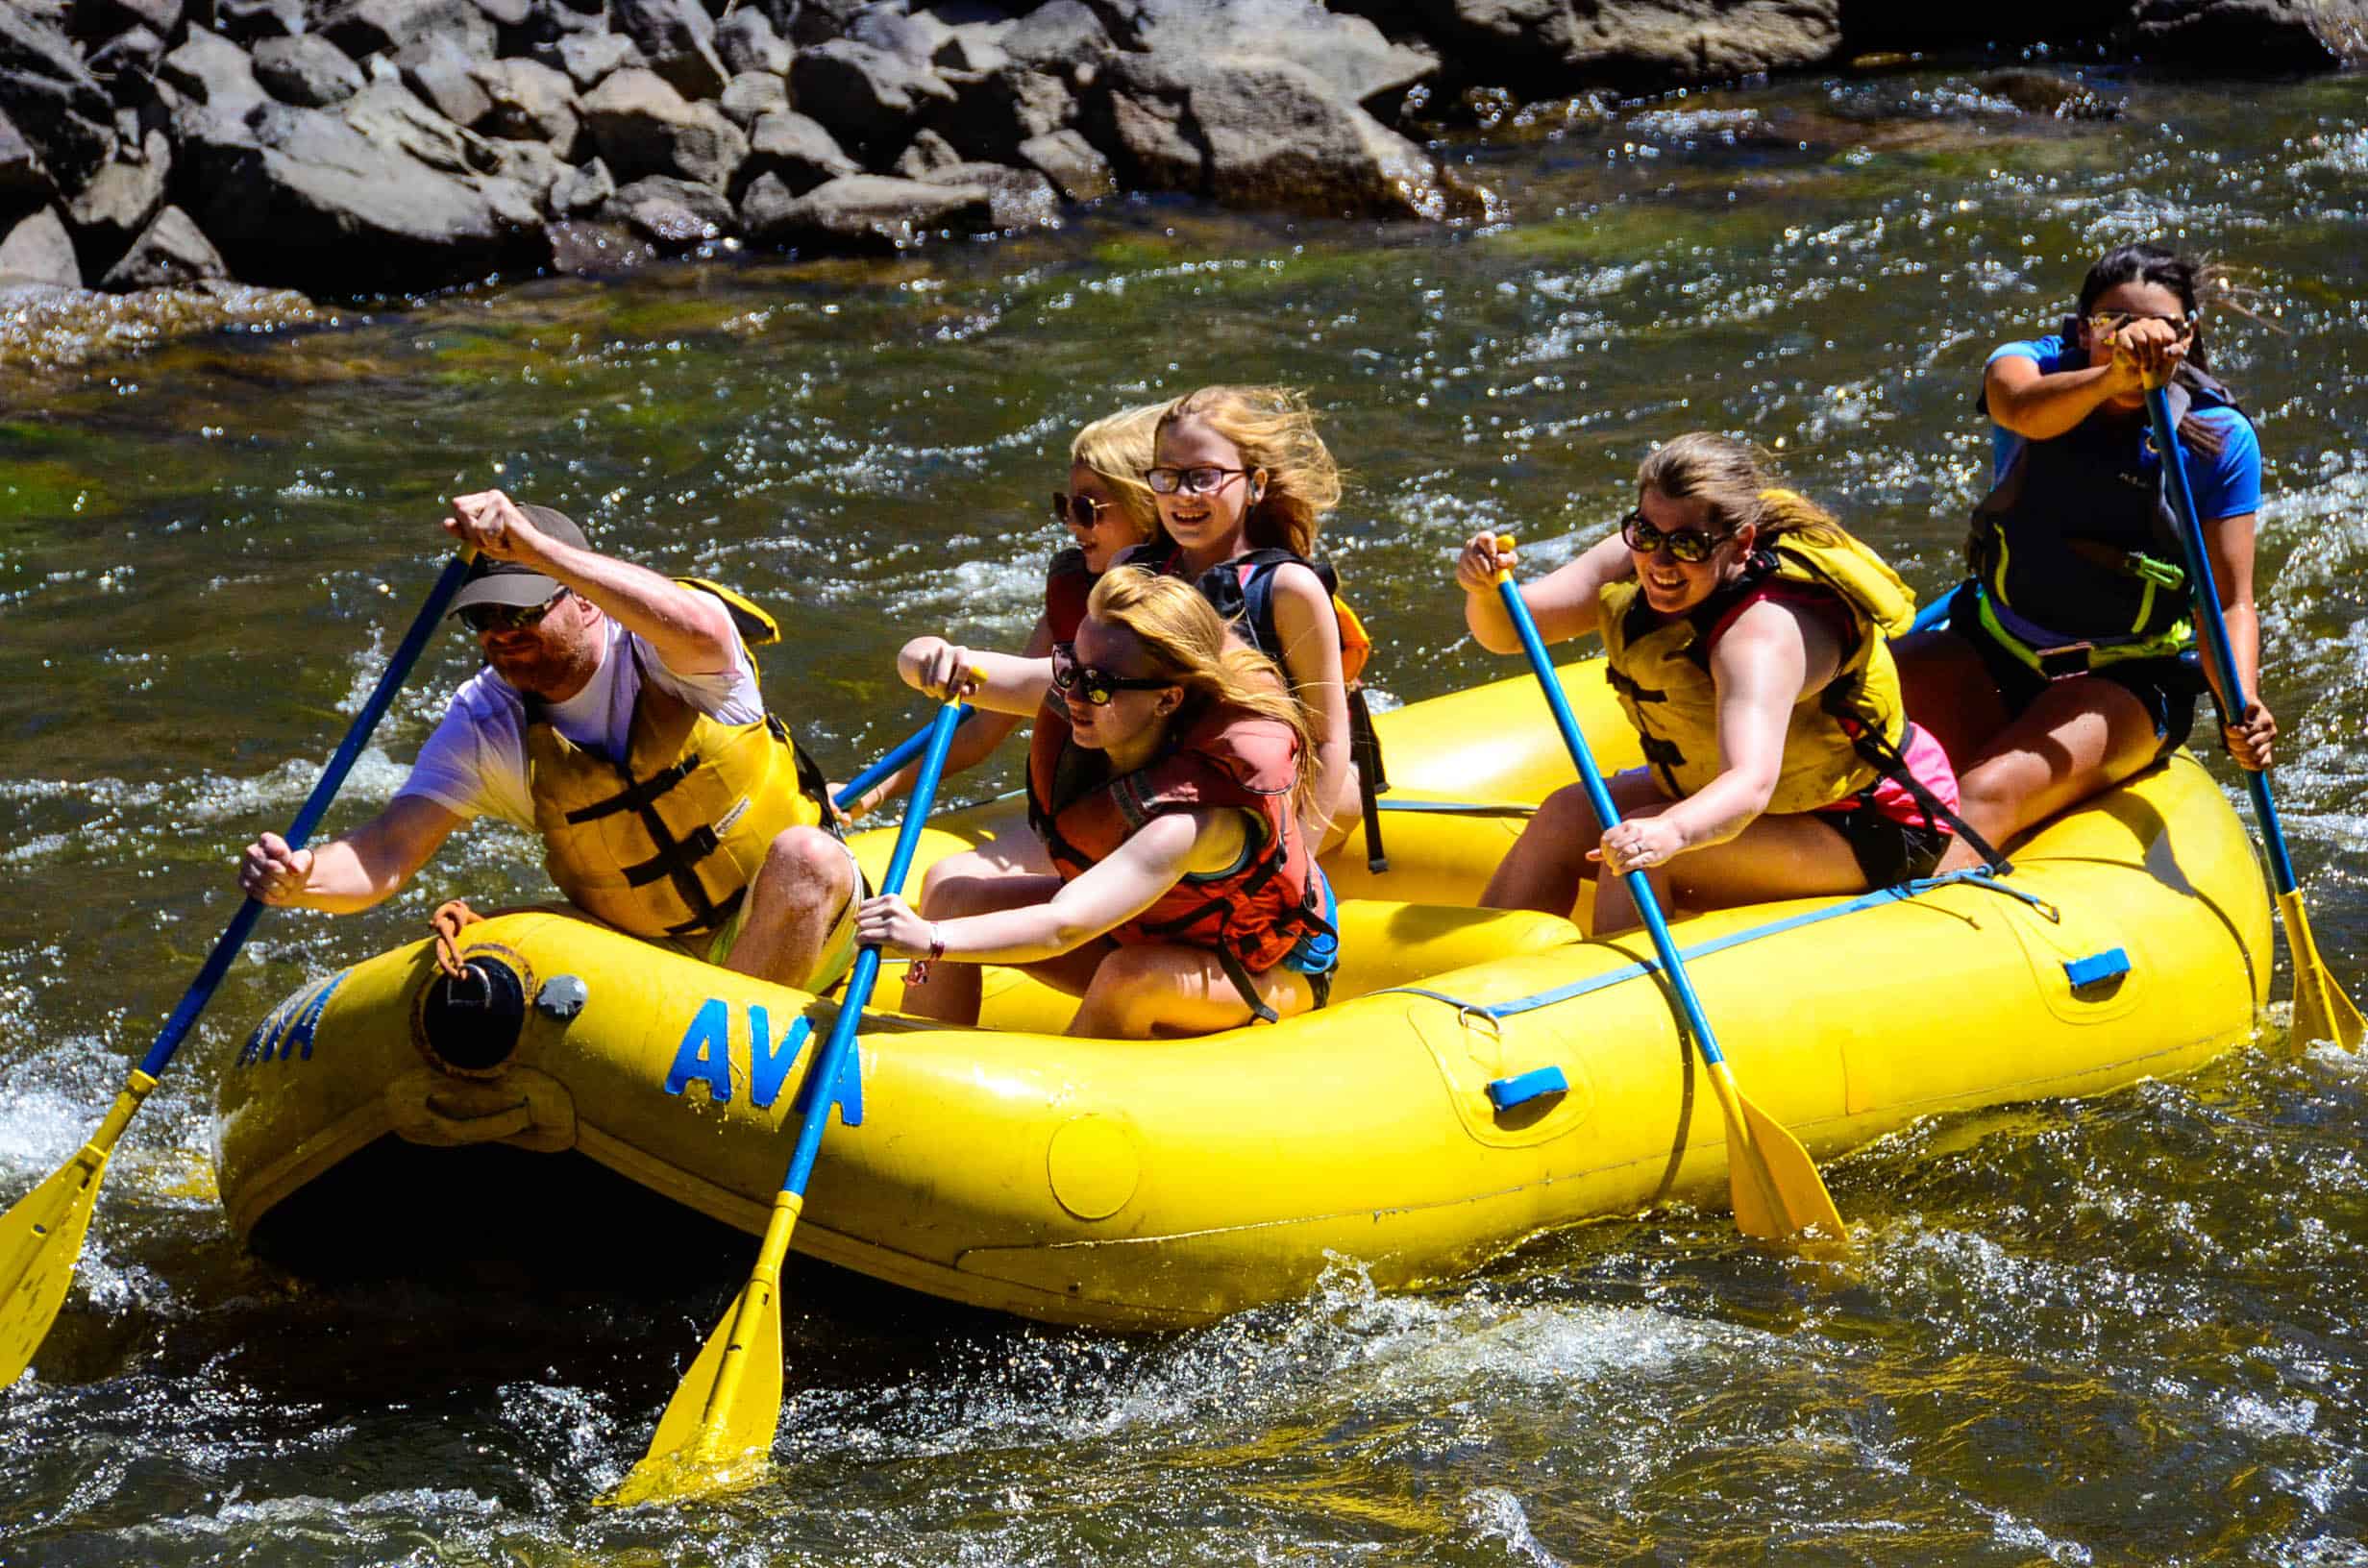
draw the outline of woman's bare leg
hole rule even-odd
[[[1205,1035],[1245,1024],[1254,1017],[1213,952],[1205,949],[1165,943],[1116,947],[1102,959],[1069,1034],[1088,1038],[1143,1039]],[[1250,978],[1262,1000],[1280,1017],[1288,1017],[1311,1009],[1315,992],[1307,976],[1279,965]]]

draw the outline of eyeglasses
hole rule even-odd
[[[1730,533],[1713,534],[1694,529],[1664,530],[1650,523],[1638,508],[1630,512],[1620,523],[1620,534],[1625,544],[1637,553],[1651,555],[1665,548],[1681,564],[1698,564],[1710,558],[1722,544],[1734,536]]]
[[[1080,494],[1074,496],[1056,490],[1050,494],[1050,511],[1057,522],[1089,530],[1098,526],[1104,514],[1114,509],[1111,503]]]
[[[1052,685],[1063,697],[1096,708],[1112,703],[1118,692],[1161,690],[1179,684],[1172,680],[1146,677],[1125,677],[1094,666],[1082,666],[1076,662],[1073,643],[1056,643],[1051,649]]]
[[[1218,491],[1232,478],[1245,476],[1249,470],[1213,465],[1196,465],[1188,467],[1161,466],[1147,470],[1144,475],[1147,486],[1155,493],[1161,495],[1184,494],[1206,495]]]
[[[538,605],[521,606],[479,604],[467,606],[458,612],[458,618],[472,633],[481,634],[493,631],[513,631],[530,629],[537,625],[572,590],[562,588]]]
[[[2160,314],[2121,310],[2094,310],[2086,318],[2092,332],[2104,336],[2110,336],[2132,324],[2140,321],[2158,321],[2169,324],[2183,336],[2192,330],[2193,318],[2183,314]]]

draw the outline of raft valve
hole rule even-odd
[[[481,953],[467,959],[467,977],[457,980],[440,973],[430,987],[421,1006],[420,1024],[424,1043],[438,1065],[464,1074],[485,1074],[505,1064],[517,1045],[526,1012],[524,986],[515,969],[499,959]]]
[[[580,977],[571,974],[559,974],[543,984],[535,998],[536,1010],[551,1020],[564,1022],[573,1018],[581,1012],[588,1000],[588,988]]]

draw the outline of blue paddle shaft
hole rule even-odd
[[[2214,698],[2225,723],[2232,713],[2239,718],[2251,704],[2236,664],[2175,425],[2171,420],[2166,387],[2147,392],[2146,406],[2166,481],[2171,492],[2197,620],[2218,678]],[[2265,775],[2245,768],[2245,777],[2269,855],[2276,890],[2281,895],[2293,893],[2298,886],[2277,811]]]
[[[934,728],[934,724],[923,726],[841,787],[834,798],[834,804],[843,811],[849,808],[865,794],[923,751],[927,745]],[[974,711],[967,705],[962,705],[957,723],[967,723]]]
[[[1498,577],[1498,590],[1583,782],[1603,832],[1607,832],[1621,820],[1578,725],[1527,606],[1509,574]],[[1625,873],[1631,894],[1649,932],[1662,966],[1679,1000],[1683,1015],[1706,1061],[1714,1067],[1724,1060],[1658,904],[1645,872],[1640,870]]]
[[[459,588],[471,555],[465,551],[450,560],[381,678],[284,836],[291,848],[302,846],[310,838]],[[140,1070],[152,1077],[159,1076],[206,1007],[267,905],[250,896],[234,916],[141,1062]]]
[[[858,951],[827,1040],[810,1070],[805,1112],[781,1190],[802,1195],[836,1097],[829,1091],[843,1073],[881,963],[878,947],[867,944]],[[941,707],[930,725],[912,739],[923,743],[923,756],[909,796],[906,813],[879,893],[900,893],[917,850],[921,830],[932,808],[936,788],[956,727],[971,710],[951,700]]]

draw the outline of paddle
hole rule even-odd
[[[64,1301],[108,1162],[119,1139],[212,995],[266,906],[250,896],[240,907],[91,1139],[65,1164],[0,1217],[0,1387],[13,1383],[29,1364]],[[458,589],[475,551],[463,550],[450,561],[285,836],[290,847],[302,847],[317,825]]]
[[[863,770],[840,788],[833,797],[833,804],[844,812],[877,784],[888,777],[924,750],[934,731],[934,723],[922,727]],[[964,704],[956,724],[969,722],[974,710]]]
[[[752,1275],[687,1372],[665,1410],[646,1456],[603,1504],[622,1505],[693,1497],[752,1482],[767,1466],[780,1413],[782,1363],[778,1281],[806,1186],[881,960],[876,945],[859,949],[829,1035],[807,1071],[804,1113],[790,1164],[768,1222]],[[880,892],[901,892],[955,729],[967,710],[950,697],[929,725],[904,818]]]
[[[2314,1040],[2332,1040],[2348,1051],[2357,1052],[2368,1030],[2358,1010],[2327,970],[2315,945],[2266,773],[2242,770],[2264,841],[2294,968],[2294,999],[2290,1038],[2296,1046]],[[2232,651],[2175,426],[2171,419],[2166,387],[2146,392],[2148,415],[2172,496],[2197,619],[2218,677],[2214,698],[2225,725],[2232,710],[2241,715],[2250,704]]]
[[[1687,1028],[1702,1057],[1726,1125],[1732,1208],[1739,1230],[1756,1239],[1796,1246],[1805,1238],[1823,1253],[1848,1248],[1848,1232],[1807,1151],[1792,1135],[1742,1096],[1721,1053],[1643,870],[1627,872],[1628,888],[1648,930]],[[1569,707],[1542,639],[1509,570],[1497,572],[1495,584],[1605,832],[1621,820]],[[1500,547],[1510,550],[1514,541],[1499,535]]]

